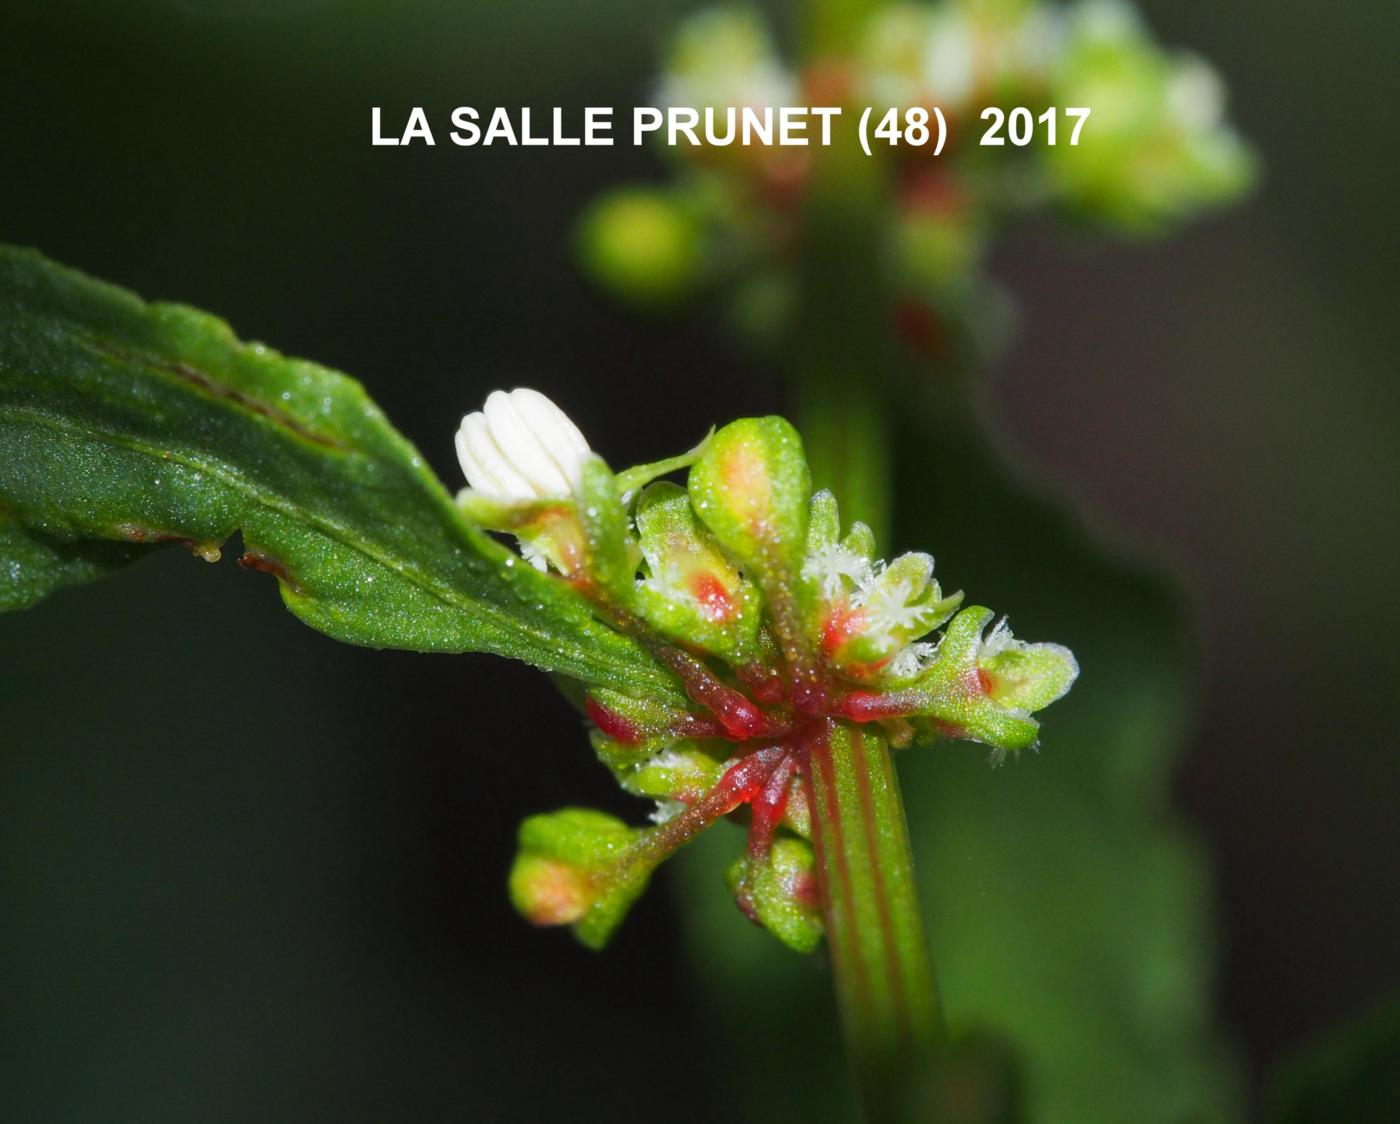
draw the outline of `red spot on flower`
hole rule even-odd
[[[637,745],[641,739],[640,732],[635,724],[612,710],[601,705],[590,696],[586,701],[586,713],[595,726],[605,734],[626,745]]]
[[[970,697],[977,697],[983,695],[990,694],[994,685],[994,681],[989,673],[978,667],[962,672],[959,680],[963,691]]]
[[[832,608],[823,625],[822,644],[824,654],[830,657],[861,631],[865,624],[865,613],[863,609],[852,609],[844,601]]]
[[[588,908],[589,890],[581,873],[564,864],[542,859],[531,866],[525,911],[527,921],[536,926],[552,926],[571,923],[579,919]]]
[[[751,532],[760,538],[764,537],[764,523],[769,513],[771,502],[771,487],[765,460],[759,450],[746,445],[737,445],[727,451],[720,465],[720,475],[734,513],[748,525]]]
[[[699,604],[703,615],[712,622],[720,624],[729,622],[735,614],[736,607],[731,596],[719,579],[709,572],[703,572],[694,576],[689,582],[691,594]]]

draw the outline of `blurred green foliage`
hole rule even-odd
[[[1394,996],[1357,1019],[1322,1036],[1321,1040],[1310,1044],[1277,1073],[1271,1090],[1267,1118],[1273,1124],[1351,1124],[1362,1121],[1389,1121],[1400,1118],[1400,1005]]]

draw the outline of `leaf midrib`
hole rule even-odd
[[[558,637],[522,624],[491,601],[469,599],[450,586],[433,581],[420,567],[386,556],[336,522],[313,513],[290,499],[253,485],[223,463],[206,461],[187,452],[155,447],[109,430],[39,409],[0,404],[0,417],[41,426],[63,435],[77,435],[92,441],[123,448],[163,463],[176,463],[188,469],[207,473],[255,505],[308,526],[424,592],[451,610],[468,616],[483,609],[502,630],[529,639],[540,648],[557,647]],[[622,678],[631,678],[638,668],[618,667],[609,659],[609,667]]]

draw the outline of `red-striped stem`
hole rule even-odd
[[[942,1033],[942,1020],[924,937],[903,807],[887,744],[877,731],[825,719],[811,725],[799,745],[810,805],[830,957],[847,1048],[870,1122],[890,1120],[911,1079],[929,1059]]]

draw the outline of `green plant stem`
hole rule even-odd
[[[860,379],[843,378],[837,364],[814,360],[805,367],[799,393],[801,431],[813,470],[815,486],[832,490],[844,518],[866,522],[881,542],[888,542],[890,511],[887,405],[880,389],[861,385]]]
[[[883,543],[889,526],[891,465],[889,458],[887,375],[893,365],[890,304],[881,247],[888,202],[881,162],[864,156],[855,135],[856,122],[849,111],[837,123],[831,147],[815,150],[813,172],[803,217],[800,280],[799,342],[794,351],[798,417],[816,485],[834,491],[844,518],[863,520]]]
[[[931,1062],[944,1033],[933,970],[925,941],[903,805],[887,743],[873,728],[834,723],[809,746],[806,773],[834,981],[847,1049],[867,1118],[872,1122],[898,1120],[911,1080]],[[801,229],[801,302],[794,372],[800,423],[816,486],[833,489],[845,518],[869,523],[878,540],[886,542],[892,502],[887,375],[895,365],[884,233],[890,210],[884,163],[864,155],[855,132],[859,111],[848,104],[830,147],[815,149]],[[856,43],[865,19],[878,4],[869,0],[810,0],[804,9],[803,48],[810,83],[830,82],[842,97],[849,69],[841,56]]]
[[[829,948],[847,1047],[868,1119],[873,1122],[899,1119],[899,1108],[942,1035],[942,1020],[923,933],[903,805],[885,738],[868,728],[833,722],[808,742],[805,774],[810,804]]]

